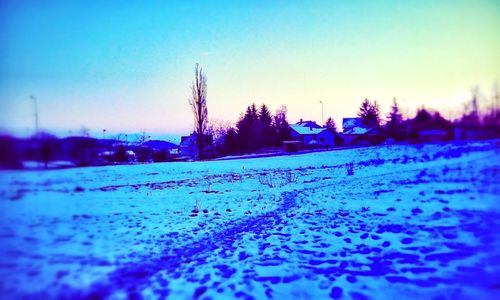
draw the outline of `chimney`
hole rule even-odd
[[[304,122],[303,121],[302,117],[300,120],[300,123]]]

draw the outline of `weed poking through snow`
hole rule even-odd
[[[352,163],[348,163],[344,166],[346,166],[347,175],[350,176],[354,175],[354,164]]]
[[[297,175],[291,171],[285,171],[287,172],[279,173],[268,173],[260,174],[259,177],[259,182],[263,185],[265,185],[272,188],[277,187],[282,187],[288,184],[292,183],[297,182]]]

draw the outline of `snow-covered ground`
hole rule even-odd
[[[373,299],[500,299],[500,141],[408,146],[397,145],[254,159],[104,167],[41,171],[0,171],[0,298],[103,298],[120,299],[124,298],[223,299],[227,298],[256,299],[320,299],[324,298]]]

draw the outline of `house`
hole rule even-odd
[[[328,129],[320,126],[312,121],[302,121],[295,124],[290,125],[292,139],[296,141],[300,141],[303,147],[313,148],[317,148],[321,147],[325,148],[334,147],[334,133]]]
[[[343,122],[342,125],[343,129],[342,136],[346,145],[368,145],[380,143],[383,139],[383,135],[382,135],[377,127],[370,127],[363,124],[363,118],[343,118]]]
[[[309,121],[303,121],[303,119],[299,119],[301,120],[294,125],[299,125],[304,127],[319,128],[323,128],[315,122],[313,121],[307,120]]]
[[[132,162],[137,160],[137,156],[135,152],[132,150],[127,150],[125,151],[126,157],[127,157],[129,162]]]
[[[363,122],[362,118],[343,118],[343,122],[342,124],[343,130],[343,134],[346,135],[352,134],[355,135],[359,135],[367,133],[370,129],[370,128],[364,125]]]
[[[196,143],[196,137],[194,133],[188,136],[183,136],[181,137],[181,141],[179,145],[179,151],[178,151],[180,156],[195,157],[199,156],[198,155],[198,151]]]
[[[199,156],[197,144],[197,133],[193,133],[188,136],[181,136],[181,142],[179,146],[179,155],[182,157],[196,158]],[[212,147],[212,135],[203,135],[203,143],[205,146],[203,150],[205,156],[210,156],[213,154]]]
[[[342,132],[342,136],[346,145],[358,143],[362,140],[363,135],[365,135],[369,130],[368,126],[363,125],[362,118],[343,118],[342,126],[343,130]]]

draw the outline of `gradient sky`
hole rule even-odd
[[[234,122],[250,103],[266,103],[273,111],[283,104],[287,105],[289,120],[293,122],[301,118],[321,121],[321,107],[318,100],[323,100],[325,117],[332,115],[339,126],[342,117],[354,117],[364,97],[379,101],[385,116],[393,97],[397,97],[406,112],[410,115],[420,105],[441,110],[446,115],[461,108],[463,103],[470,98],[471,87],[479,86],[488,97],[494,83],[500,80],[500,1],[194,1],[160,1],[156,2],[128,1],[21,1],[0,0],[0,129],[20,134],[32,133],[34,127],[32,93],[38,99],[41,128],[62,134],[87,126],[96,137],[104,127],[110,132],[140,132],[183,134],[192,130],[192,116],[188,101],[195,63],[199,62],[208,78],[208,107],[210,117]]]

